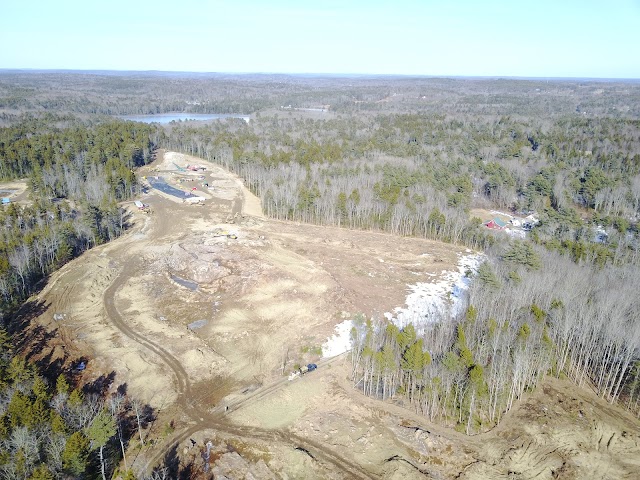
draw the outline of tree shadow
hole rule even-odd
[[[126,212],[122,214],[122,228],[124,231],[129,230],[133,225],[133,221],[132,223],[133,216],[130,212],[126,211]]]
[[[66,352],[62,358],[52,359],[56,350],[51,349],[48,354],[35,362],[35,363],[40,374],[54,384],[59,375],[65,374],[68,369],[65,365],[67,358]]]
[[[58,328],[48,332],[42,325],[33,325],[27,334],[27,330],[23,330],[22,338],[20,341],[19,352],[25,355],[26,360],[30,361],[34,361],[34,357],[38,356],[48,348],[50,348],[48,356],[51,357],[54,349],[49,347],[50,341],[54,339],[58,334]],[[36,359],[36,363],[40,362]]]
[[[141,419],[142,428],[146,428],[156,420],[156,414],[154,408],[147,404],[143,406],[142,412]]]
[[[200,478],[198,469],[195,468],[193,462],[189,462],[188,464],[181,467],[177,478],[180,480],[194,480]]]
[[[194,480],[204,478],[202,476],[203,470],[195,465],[195,460],[191,459],[185,464],[182,463],[178,455],[178,444],[175,444],[165,456],[162,464],[153,471],[165,471],[168,478],[179,480]]]
[[[42,338],[48,335],[44,327],[39,325],[32,329],[28,329],[34,319],[44,314],[49,309],[50,305],[43,301],[30,300],[26,302],[12,315],[10,315],[5,323],[5,327],[8,333],[12,336],[15,348],[18,353],[24,353],[29,350],[31,345],[37,343],[42,346]]]
[[[119,395],[126,396],[128,387],[127,383],[126,382],[121,384],[116,388],[116,392],[115,393]]]
[[[178,478],[179,471],[180,467],[180,463],[177,450],[178,448],[178,444],[175,444],[165,455],[161,468],[165,468],[170,478]]]
[[[12,315],[6,324],[7,332],[11,334],[15,353],[23,356],[28,361],[36,365],[39,373],[51,383],[55,383],[56,378],[62,373],[67,373],[65,365],[68,359],[67,353],[63,351],[62,357],[53,358],[56,353],[54,341],[59,334],[59,328],[57,327],[50,331],[45,327],[34,322],[35,319],[45,314],[51,305],[43,301],[28,301]]]
[[[95,394],[103,398],[107,393],[114,381],[117,373],[113,371],[106,375],[103,374],[96,379],[85,384],[82,388],[84,395]]]

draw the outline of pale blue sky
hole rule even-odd
[[[210,72],[354,73],[440,75],[640,78],[640,0],[487,0],[463,1],[399,0],[395,1],[303,0],[170,0],[107,0],[0,0],[0,68],[154,70]]]

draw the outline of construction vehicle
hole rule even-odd
[[[300,374],[303,375],[307,373],[311,372],[317,369],[317,365],[312,363],[302,367],[300,369]]]
[[[216,237],[226,237],[230,239],[237,239],[237,235],[235,234],[219,228],[218,228],[213,231],[213,236]]]

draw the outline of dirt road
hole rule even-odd
[[[433,424],[399,406],[366,399],[348,385],[344,361],[320,359],[320,346],[333,333],[335,325],[359,313],[376,316],[404,304],[408,284],[435,279],[444,271],[453,269],[462,250],[450,245],[371,232],[360,232],[267,220],[261,214],[259,200],[244,189],[238,179],[216,166],[180,154],[166,153],[140,174],[160,176],[179,191],[196,191],[204,200],[204,206],[188,205],[181,198],[150,189],[141,199],[154,211],[150,216],[130,206],[132,229],[124,236],[75,259],[54,275],[39,297],[50,306],[37,322],[59,335],[51,341],[51,358],[68,362],[73,357],[89,357],[86,381],[112,371],[116,379],[111,388],[126,384],[127,393],[154,406],[162,424],[172,420],[177,431],[140,451],[133,466],[143,471],[159,463],[172,450],[203,468],[203,459],[190,448],[192,438],[201,446],[212,438],[220,450],[211,461],[212,468],[230,468],[241,460],[231,454],[242,450],[243,470],[234,477],[275,478],[503,478],[515,472],[522,478],[578,478],[582,472],[597,472],[600,478],[631,478],[638,466],[639,424],[630,417],[561,381],[548,380],[545,389],[524,400],[494,431],[473,439]],[[318,363],[319,370],[290,382],[285,379],[296,364]],[[179,171],[188,163],[207,164],[206,174]],[[161,437],[161,424],[146,434]],[[218,234],[223,230],[238,238]]]
[[[246,440],[258,439],[264,441],[285,443],[308,452],[316,460],[333,466],[340,472],[348,474],[350,478],[373,478],[365,470],[343,458],[339,454],[320,444],[293,434],[250,427],[238,427],[224,421],[223,415],[227,413],[226,409],[217,408],[215,415],[205,411],[193,403],[189,377],[182,365],[167,349],[151,341],[131,328],[125,321],[115,305],[115,292],[123,286],[136,269],[136,265],[129,264],[120,274],[104,293],[104,304],[109,318],[121,332],[155,355],[171,369],[176,390],[178,394],[176,402],[182,411],[193,421],[194,425],[173,437],[161,447],[155,448],[155,455],[140,469],[147,473],[164,458],[169,451],[182,441],[198,432],[213,428],[217,433],[240,437]],[[231,404],[230,409],[235,410],[266,395],[273,393],[287,384],[285,379],[257,391]],[[338,357],[321,361],[321,366],[329,364],[341,358]]]

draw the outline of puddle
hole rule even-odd
[[[208,322],[207,320],[203,319],[202,320],[198,320],[188,324],[188,328],[191,330],[194,330],[205,326]]]
[[[198,289],[199,285],[195,282],[191,280],[185,279],[182,278],[173,274],[170,274],[170,278],[177,283],[193,291],[195,291]]]

